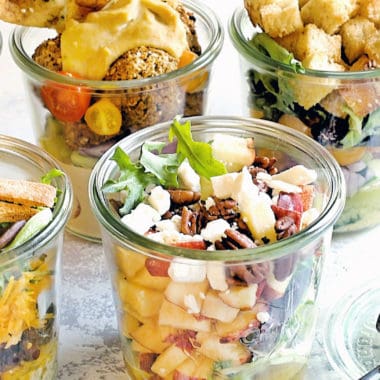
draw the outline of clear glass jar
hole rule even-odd
[[[347,197],[345,209],[335,226],[335,232],[348,232],[370,228],[380,223],[380,205],[377,200],[380,194],[380,141],[379,137],[380,117],[380,69],[353,72],[321,71],[306,69],[304,73],[297,73],[288,65],[275,61],[253,46],[250,41],[258,31],[252,24],[245,9],[239,6],[234,12],[229,22],[229,34],[233,44],[239,54],[241,74],[243,106],[243,114],[274,121],[302,131],[313,138],[330,151],[339,163],[344,173],[347,186]]]
[[[61,260],[63,245],[63,231],[71,209],[72,201],[72,191],[70,182],[65,175],[53,179],[52,184],[60,191],[53,213],[53,219],[43,230],[21,245],[12,249],[2,249],[0,256],[0,327],[1,331],[0,352],[0,379],[38,379],[51,380],[56,378],[57,372],[59,294],[60,290]],[[1,135],[0,140],[0,177],[10,179],[24,179],[39,182],[42,176],[54,168],[59,168],[58,163],[37,147],[17,139]]]
[[[177,70],[150,78],[130,80],[109,81],[80,80],[75,78],[59,75],[36,64],[32,58],[35,48],[42,42],[57,35],[56,31],[39,28],[16,28],[10,39],[10,49],[13,59],[23,72],[26,82],[26,93],[33,121],[35,141],[57,159],[71,178],[74,190],[74,205],[72,215],[67,226],[68,230],[78,236],[95,241],[100,241],[100,233],[98,225],[91,211],[88,198],[88,180],[92,167],[103,152],[122,137],[147,126],[160,122],[170,120],[177,114],[190,116],[206,114],[213,64],[221,49],[224,35],[220,21],[213,11],[204,4],[191,0],[186,0],[182,2],[186,9],[193,13],[196,19],[196,30],[202,53],[195,61]],[[115,138],[109,138],[95,134],[88,138],[89,129],[83,117],[77,122],[64,122],[51,114],[41,99],[41,89],[46,83],[59,89],[63,87],[67,97],[75,97],[79,88],[91,96],[91,104],[105,98],[110,100],[120,108],[122,119],[122,130]],[[98,138],[103,143],[96,142]]]
[[[111,278],[124,358],[128,374],[134,379],[145,379],[154,374],[161,377],[182,375],[187,378],[259,379],[263,378],[292,379],[301,374],[306,364],[313,340],[317,311],[317,295],[325,258],[329,250],[333,225],[343,209],[345,196],[343,175],[335,160],[318,144],[300,133],[268,121],[235,117],[190,117],[194,141],[212,141],[215,133],[254,138],[257,155],[277,156],[279,168],[284,168],[299,163],[317,171],[315,207],[320,211],[319,217],[305,229],[289,238],[251,249],[212,251],[201,251],[163,245],[130,230],[112,210],[102,189],[104,183],[117,175],[118,167],[111,159],[113,149],[107,152],[97,163],[90,178],[90,199],[95,214],[101,225],[103,246]],[[117,144],[134,160],[138,159],[144,141],[167,141],[169,123],[162,123],[131,135]],[[240,311],[230,319],[230,308],[223,302],[216,302],[212,308],[212,316],[203,314],[205,300],[216,295],[221,297],[232,293],[232,301],[224,300]],[[232,274],[237,266],[258,274],[253,284],[243,283],[238,285],[232,281]],[[159,269],[178,265],[183,277],[174,279],[166,274],[150,275],[151,262]],[[189,297],[201,305],[198,312],[187,303]],[[220,273],[211,282],[209,270]],[[227,288],[218,287],[218,277]],[[196,272],[195,278],[187,277]]]

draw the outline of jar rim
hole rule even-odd
[[[116,167],[116,163],[110,159],[116,147],[137,147],[154,136],[161,132],[167,134],[171,122],[165,122],[140,130],[118,142],[103,155],[94,167],[89,180],[89,195],[92,208],[101,226],[124,246],[133,247],[133,249],[146,255],[174,257],[195,260],[237,262],[244,260],[260,261],[281,257],[301,248],[314,241],[335,223],[343,209],[345,201],[345,186],[343,174],[339,166],[329,152],[314,140],[299,132],[273,122],[258,119],[233,116],[216,116],[201,116],[182,118],[183,122],[190,121],[192,126],[192,132],[208,130],[214,131],[219,127],[224,130],[251,132],[258,131],[267,137],[272,136],[278,139],[289,141],[298,151],[308,155],[324,172],[324,177],[329,183],[331,190],[331,194],[318,218],[299,233],[271,244],[259,246],[252,249],[243,249],[234,251],[232,256],[230,250],[212,251],[201,251],[171,246],[156,242],[133,231],[120,221],[120,217],[110,212],[106,199],[102,192],[102,186]]]
[[[229,36],[236,50],[250,62],[262,69],[266,69],[271,71],[276,70],[282,70],[289,73],[302,76],[334,79],[343,80],[359,80],[374,78],[379,78],[380,74],[380,67],[372,70],[352,71],[324,71],[305,68],[304,72],[295,72],[290,66],[279,61],[274,60],[260,51],[250,44],[247,36],[245,35],[244,26],[249,26],[251,30],[251,36],[253,35],[255,29],[249,18],[248,13],[244,7],[238,6],[234,11],[229,19],[228,26],[228,30]]]
[[[17,26],[14,28],[9,37],[9,49],[14,60],[21,70],[37,80],[49,80],[55,82],[78,86],[79,85],[101,90],[133,89],[179,79],[187,76],[193,72],[203,69],[213,62],[220,53],[224,40],[224,32],[221,21],[215,12],[205,4],[199,2],[199,0],[183,0],[182,3],[186,9],[203,19],[210,29],[211,33],[210,39],[207,45],[203,48],[200,56],[191,63],[173,71],[156,76],[140,79],[120,80],[116,81],[108,80],[92,80],[60,75],[37,64],[29,55],[24,48],[22,40],[28,32],[34,29],[33,27]]]
[[[69,178],[56,160],[40,148],[30,143],[14,137],[4,135],[0,135],[0,152],[12,155],[17,155],[29,160],[33,165],[42,170],[55,168],[62,171],[64,175],[54,178],[53,183],[59,189],[60,193],[54,208],[52,221],[41,231],[30,239],[16,248],[8,250],[5,249],[0,256],[0,266],[8,265],[17,260],[22,260],[34,255],[40,248],[48,245],[64,227],[71,211],[73,199],[71,182]]]

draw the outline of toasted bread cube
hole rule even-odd
[[[244,5],[250,18],[251,22],[255,25],[263,26],[262,25],[260,11],[260,9],[264,6],[274,3],[274,1],[272,0],[244,0]]]
[[[298,2],[295,0],[289,0],[285,2],[278,4],[272,4],[264,6],[260,9],[260,13],[262,22],[263,29],[273,38],[278,37],[283,37],[303,28],[303,25],[299,8],[298,7]]]
[[[377,65],[375,61],[371,60],[366,54],[364,54],[360,57],[350,66],[349,71],[362,71],[369,70],[380,67],[380,65]]]
[[[296,58],[302,61],[308,57],[317,54],[325,55],[328,60],[339,63],[341,62],[341,35],[335,35],[331,36],[313,24],[309,24],[305,26],[304,30],[295,37],[298,40],[295,44],[295,48],[293,52]]]
[[[380,31],[377,31],[376,33],[368,37],[368,38],[364,47],[364,51],[368,56],[368,57],[376,63],[377,67],[379,67],[380,65]]]
[[[275,38],[275,41],[280,45],[290,52],[297,58],[295,53],[298,43],[302,31],[297,31],[292,33],[285,36],[279,38]]]
[[[374,23],[377,27],[380,27],[380,0],[360,0],[360,9],[359,14],[368,19]]]
[[[344,99],[341,95],[338,89],[334,90],[325,97],[320,101],[320,105],[328,112],[335,116],[343,119],[347,116],[347,112],[343,109],[346,104]]]
[[[305,25],[309,23],[314,24],[323,29],[326,33],[331,34],[338,32],[339,28],[357,12],[358,8],[357,0],[309,0],[301,9],[301,16]]]
[[[245,6],[252,22],[256,25],[260,26],[273,38],[287,35],[297,30],[301,30],[303,27],[301,16],[297,0],[245,0]]]
[[[299,104],[306,109],[309,109],[320,101],[337,87],[336,80],[331,78],[310,78],[305,76],[298,78],[297,82],[292,83],[294,97],[298,104]],[[327,56],[322,53],[317,53],[309,56],[302,62],[305,67],[313,70],[330,71],[345,71],[345,67],[337,63],[329,61]]]
[[[340,33],[342,37],[342,43],[344,50],[345,55],[350,63],[354,61],[364,53],[364,47],[368,38],[372,35],[376,33],[376,28],[374,23],[365,18],[361,16],[356,17],[351,19],[342,25]]]

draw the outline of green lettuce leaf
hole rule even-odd
[[[188,159],[189,163],[196,173],[202,177],[209,178],[227,173],[227,171],[224,164],[213,157],[211,145],[205,142],[194,141],[191,132],[191,124],[189,120],[184,123],[182,125],[176,117],[172,123],[169,132],[169,141],[173,141],[174,135],[177,139],[177,149],[178,159],[180,163],[186,158]]]
[[[178,187],[178,176],[177,176],[179,164],[177,154],[161,154],[162,150],[167,144],[163,142],[151,142],[147,141],[142,147],[142,153],[140,159],[140,164],[144,166],[146,172],[149,172],[155,175],[159,180],[160,184],[166,187]]]
[[[144,168],[142,165],[133,163],[127,153],[123,151],[120,147],[117,147],[111,159],[115,161],[118,165],[120,170],[120,177],[116,180],[108,180],[103,186],[102,190],[106,193],[116,193],[122,191],[126,191],[127,193],[123,207],[119,211],[121,215],[127,214],[143,200],[145,195],[144,191],[147,185],[152,183],[155,184],[159,183],[158,179],[151,173],[146,173]]]
[[[56,168],[53,168],[41,178],[41,182],[44,184],[51,184],[52,179],[64,175],[64,173],[60,170]]]

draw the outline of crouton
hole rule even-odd
[[[263,6],[272,4],[274,0],[244,0],[244,5],[247,12],[252,23],[256,26],[262,26],[261,19],[260,10]]]
[[[305,76],[300,80],[300,77],[296,82],[292,83],[293,93],[296,102],[307,110],[319,102],[332,91],[336,88],[338,84],[336,80],[331,78],[312,78]],[[305,67],[313,70],[330,71],[345,71],[345,67],[337,63],[329,61],[328,57],[322,53],[316,53],[308,56],[302,62]]]
[[[302,29],[303,25],[297,0],[277,0],[273,1],[263,0],[245,0],[245,5],[249,15],[253,23],[263,28],[267,34],[269,34],[272,38],[281,37]]]
[[[380,68],[380,65],[377,65],[375,61],[371,60],[367,55],[364,54],[360,57],[350,66],[349,71],[362,71],[369,70],[377,68]]]
[[[272,4],[264,6],[260,9],[260,12],[263,29],[273,38],[278,37],[283,37],[303,28],[303,24],[301,19],[301,15],[298,6],[298,2],[295,0],[287,0],[289,1],[279,4]]]
[[[374,81],[372,85],[369,81],[368,83],[355,83],[344,88],[340,89],[340,93],[349,107],[351,108],[356,115],[360,117],[364,117],[370,113],[376,110],[380,107],[380,83]]]
[[[340,34],[342,37],[342,43],[344,50],[345,55],[350,63],[354,61],[364,53],[364,47],[368,38],[372,35],[376,33],[376,27],[374,23],[365,18],[361,16],[356,17],[351,19],[342,25],[340,32]]]
[[[380,31],[378,31],[370,36],[369,36],[364,47],[364,52],[368,55],[369,59],[374,61],[379,68],[380,64]]]
[[[346,103],[344,99],[341,95],[338,89],[334,90],[325,97],[320,101],[320,105],[328,112],[335,116],[340,118],[344,118],[347,116],[347,112],[344,111],[344,107]]]
[[[302,32],[298,34],[298,38],[295,36],[296,41],[294,50],[292,49],[296,58],[302,61],[307,57],[316,54],[323,54],[331,61],[339,63],[341,62],[341,35],[332,35],[332,37],[312,23],[305,26]]]
[[[360,2],[360,9],[359,14],[364,17],[371,21],[378,27],[380,27],[380,0],[359,0]]]
[[[358,10],[358,5],[357,0],[309,0],[301,9],[301,16],[304,24],[314,24],[329,34],[333,34],[339,31],[340,27],[354,15]]]

